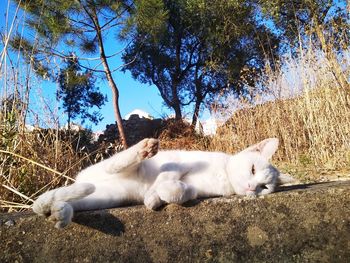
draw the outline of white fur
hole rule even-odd
[[[73,216],[73,211],[109,208],[132,203],[144,203],[148,208],[155,209],[166,203],[174,203],[181,204],[187,201],[198,197],[225,196],[234,194],[243,195],[264,195],[274,191],[276,184],[281,184],[285,182],[289,182],[293,179],[285,175],[281,176],[278,170],[269,164],[269,160],[278,148],[278,140],[274,138],[269,138],[234,155],[230,155],[219,152],[189,151],[158,151],[158,141],[154,139],[145,139],[134,146],[122,152],[118,153],[110,158],[87,168],[79,173],[74,184],[49,191],[41,195],[34,203],[33,209],[37,214],[49,216],[56,223],[56,227],[60,228],[69,224]]]

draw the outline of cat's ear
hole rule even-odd
[[[279,140],[276,138],[269,138],[247,148],[245,151],[250,151],[262,153],[260,154],[267,159],[271,159],[272,155],[276,152],[278,148]]]
[[[295,183],[298,181],[289,175],[280,173],[278,177],[277,178],[277,185],[281,185],[291,183]]]

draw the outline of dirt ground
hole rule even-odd
[[[183,206],[169,205],[157,211],[150,211],[142,206],[127,207],[98,211],[77,213],[73,224],[62,230],[55,229],[51,223],[30,213],[0,214],[0,262],[177,262],[350,262],[350,180],[344,181],[297,185],[282,188],[279,192],[260,198],[253,199],[235,196],[192,201]]]

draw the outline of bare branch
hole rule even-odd
[[[112,73],[121,69],[122,68],[127,66],[131,64],[136,60],[137,56],[135,56],[132,60],[128,62],[123,64],[123,65],[118,66],[118,67],[111,71]]]
[[[97,67],[98,67],[103,63],[101,62],[93,68],[88,67],[78,62],[79,66],[83,68],[94,72],[101,73],[105,73],[105,70],[98,70]]]
[[[78,21],[70,17],[68,17],[69,20],[75,22],[73,23],[81,24],[86,27],[92,28],[93,30],[94,27],[87,23],[82,21]]]
[[[113,18],[106,23],[102,26],[101,25],[101,30],[108,26],[110,24],[115,20],[119,18],[118,16],[117,16]]]

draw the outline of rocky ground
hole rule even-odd
[[[0,262],[152,262],[350,262],[350,180],[343,181],[296,185],[283,188],[279,192],[260,198],[252,199],[236,196],[192,201],[184,206],[169,205],[156,212],[147,210],[142,206],[127,207],[100,211],[77,213],[73,224],[62,230],[55,229],[51,223],[30,213],[0,214]]]

